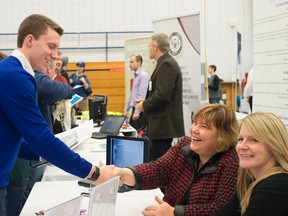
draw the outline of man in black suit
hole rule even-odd
[[[144,100],[138,100],[138,103],[135,108],[143,112],[147,120],[148,132],[148,136],[151,141],[150,159],[155,160],[163,155],[171,146],[172,139],[185,135],[184,126],[182,100],[182,77],[179,65],[169,54],[170,48],[169,38],[166,34],[160,33],[152,36],[149,43],[149,49],[150,59],[154,59],[157,63],[156,67],[150,79],[147,92],[146,99]]]

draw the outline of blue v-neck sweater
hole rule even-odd
[[[0,61],[0,78],[1,82],[0,87],[0,188],[8,185],[8,175],[13,166],[17,156],[28,159],[38,159],[38,155],[42,157],[51,163],[70,173],[83,178],[87,176],[91,170],[92,164],[83,159],[77,154],[70,150],[64,143],[54,136],[41,114],[36,102],[36,85],[34,77],[24,70],[19,60],[13,56]]]

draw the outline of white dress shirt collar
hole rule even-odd
[[[34,78],[35,74],[32,68],[30,63],[23,53],[17,49],[15,49],[12,53],[11,55],[17,58],[21,63],[23,68],[30,74],[31,74]]]

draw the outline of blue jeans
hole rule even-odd
[[[3,187],[1,188],[0,189],[0,215],[2,216],[6,216],[6,189],[7,188]]]
[[[47,166],[48,165],[42,165],[38,167],[34,168],[31,168],[36,165],[42,162],[30,161],[31,167],[29,178],[27,183],[25,193],[24,191],[23,201],[23,205],[24,205],[35,183],[41,181],[45,170]]]
[[[24,205],[23,201],[24,193],[28,180],[29,179],[20,179],[22,180],[18,180],[10,182],[8,186],[6,187],[7,193],[6,197],[7,205],[7,216],[19,216],[22,209]]]

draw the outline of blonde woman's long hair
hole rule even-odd
[[[253,135],[259,142],[264,143],[271,152],[277,163],[274,167],[266,171],[264,175],[257,179],[254,178],[251,172],[247,169],[239,168],[238,178],[237,183],[237,191],[240,202],[241,210],[241,214],[244,214],[249,203],[250,197],[255,186],[262,180],[272,175],[282,173],[288,173],[288,135],[286,127],[283,123],[275,114],[271,113],[258,113],[254,113],[250,115],[243,119],[240,123],[239,132],[243,124]],[[252,181],[250,185],[249,183]]]

